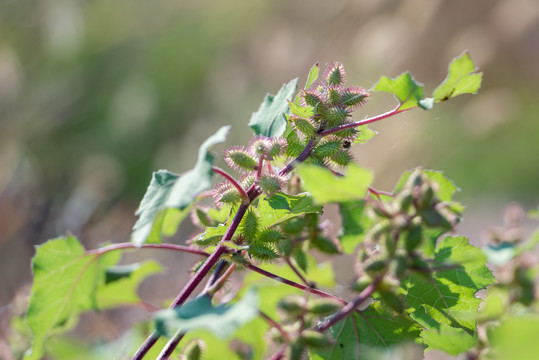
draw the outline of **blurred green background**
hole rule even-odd
[[[344,62],[350,83],[370,88],[382,74],[393,77],[408,69],[425,87],[428,95],[445,76],[449,61],[467,49],[485,75],[480,95],[459,97],[428,112],[416,110],[371,126],[379,135],[354,151],[359,164],[375,170],[377,187],[389,191],[403,171],[418,165],[442,170],[463,189],[458,198],[468,206],[462,231],[478,236],[481,227],[497,223],[504,203],[517,199],[528,208],[537,206],[539,198],[539,3],[535,0],[402,0],[327,1],[161,0],[154,1],[118,0],[0,0],[0,319],[0,358],[8,325],[8,314],[17,313],[16,295],[27,296],[30,279],[30,261],[34,245],[71,231],[89,248],[104,242],[128,241],[135,210],[149,182],[152,171],[163,167],[179,173],[191,168],[199,144],[222,125],[233,125],[227,144],[244,144],[252,134],[246,124],[267,91],[275,93],[283,83],[299,75],[301,84],[313,63]],[[356,119],[390,110],[396,102],[389,95],[379,93],[356,115]],[[182,270],[177,283],[179,290],[191,262],[179,264],[175,254],[172,261]],[[192,230],[184,225],[174,241],[183,241]],[[146,289],[149,293],[160,291],[158,280]],[[170,297],[178,290],[169,285],[164,291]]]

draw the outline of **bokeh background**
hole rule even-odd
[[[299,76],[301,85],[313,63],[344,62],[350,83],[369,88],[383,75],[393,77],[409,69],[429,94],[445,76],[449,61],[467,49],[485,76],[480,95],[459,97],[430,111],[415,110],[370,126],[380,134],[354,151],[359,164],[376,171],[376,187],[389,191],[403,171],[419,165],[444,171],[462,190],[457,199],[468,205],[461,231],[479,239],[483,228],[499,223],[504,205],[519,200],[527,209],[537,207],[539,200],[539,3],[535,0],[339,0],[325,1],[165,0],[147,1],[125,0],[0,0],[0,358],[10,356],[3,339],[8,335],[9,319],[28,294],[33,246],[71,231],[90,249],[104,242],[128,241],[136,209],[154,170],[165,168],[179,173],[192,167],[199,144],[222,125],[233,125],[227,144],[244,144],[252,134],[246,124],[267,92],[275,93],[284,82]],[[161,254],[168,283],[159,277],[141,287],[148,296],[171,297],[180,288],[192,263],[188,258]],[[356,115],[357,119],[392,109],[395,103],[390,95],[379,93]],[[122,330],[108,323],[97,330],[114,339]],[[182,242],[192,230],[187,223],[171,241]],[[101,317],[95,324],[108,321]]]

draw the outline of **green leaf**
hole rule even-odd
[[[165,217],[164,204],[170,192],[172,187],[180,176],[167,170],[160,170],[153,173],[151,181],[138,209],[136,213],[139,217],[133,228],[132,238],[132,242],[140,246],[145,243],[161,243],[161,228]]]
[[[406,315],[398,315],[385,309],[378,301],[368,306],[365,310],[361,311],[361,315],[355,313],[329,329],[329,332],[335,340],[334,345],[326,349],[313,351],[317,355],[311,359],[337,360],[338,359],[357,359],[364,358],[359,354],[364,354],[365,348],[377,348],[388,350],[397,345],[409,342],[415,342],[419,337],[421,327]]]
[[[42,358],[45,339],[51,335],[66,330],[75,325],[79,313],[85,310],[97,308],[96,291],[105,281],[105,273],[108,266],[115,265],[119,259],[120,253],[110,253],[100,256],[95,254],[87,255],[84,248],[76,238],[72,236],[57,238],[37,247],[32,263],[34,278],[26,321],[31,330],[33,337],[32,349],[26,353],[26,360]]]
[[[319,64],[317,61],[312,67],[309,72],[304,89],[309,89],[315,82],[318,78],[319,72]],[[297,94],[295,100],[295,104],[300,104],[301,101],[300,94]]]
[[[339,235],[339,239],[344,253],[351,254],[355,251],[356,246],[364,240],[365,232],[366,234],[364,221],[368,221],[368,217],[364,216],[365,206],[365,200],[357,200],[355,201],[343,202],[339,204],[339,209],[342,221],[342,226]]]
[[[162,234],[170,236],[176,232],[178,226],[188,215],[191,207],[200,193],[212,187],[211,180],[213,175],[212,166],[215,155],[209,152],[210,147],[225,140],[230,127],[226,126],[220,129],[203,143],[199,150],[197,163],[193,169],[180,176],[166,170],[161,170],[154,172],[150,184],[136,213],[139,217],[133,228],[132,242],[139,246],[145,243],[160,243]]]
[[[427,314],[423,308],[422,308],[415,312],[414,313],[414,319],[424,327],[424,329],[420,335],[427,346],[427,350],[433,349],[445,351],[447,353],[451,355],[458,355],[467,351],[477,343],[478,340],[476,332],[472,335],[462,328],[457,328],[444,324],[438,323]]]
[[[258,296],[255,289],[252,289],[243,295],[242,299],[233,305],[225,305],[213,306],[209,296],[201,296],[184,304],[174,309],[169,309],[160,311],[155,315],[156,323],[156,328],[160,334],[169,336],[175,333],[179,329],[186,332],[191,330],[204,329],[209,331],[219,337],[223,338],[227,338],[243,325],[258,315]]]
[[[204,232],[194,240],[200,245],[206,245],[219,242],[228,229],[228,225],[220,224],[216,227],[206,227]]]
[[[313,198],[308,194],[288,195],[283,193],[279,193],[269,197],[265,197],[260,200],[257,211],[260,218],[260,224],[262,228],[269,228],[287,220],[307,213],[320,213],[323,207],[313,204]]]
[[[136,292],[138,287],[142,281],[151,275],[156,274],[162,271],[162,267],[156,262],[152,260],[148,260],[141,263],[126,265],[108,267],[106,270],[106,283],[100,287],[97,293],[97,302],[100,309],[110,308],[123,305],[137,305],[141,302]]]
[[[456,96],[467,93],[474,94],[478,91],[481,85],[482,77],[482,73],[475,73],[477,70],[468,52],[465,52],[453,60],[449,66],[448,74],[444,81],[434,90],[433,95],[436,102],[447,100]]]
[[[372,181],[373,177],[372,172],[364,169],[354,164],[350,165],[346,175],[341,177],[335,176],[329,169],[313,165],[303,164],[296,169],[303,182],[304,188],[311,193],[316,202],[322,204],[332,202],[345,202],[356,199],[365,199],[367,190]]]
[[[423,98],[423,86],[415,81],[409,72],[401,74],[399,77],[393,79],[383,76],[377,83],[374,88],[375,91],[379,91],[391,93],[396,97],[400,104],[398,110],[404,110],[418,106],[418,102]]]
[[[489,342],[494,345],[495,360],[509,359],[530,360],[534,360],[538,358],[539,352],[539,343],[537,340],[537,332],[539,328],[539,316],[530,314],[518,316],[506,319],[496,328],[489,334]]]
[[[293,102],[289,101],[288,104],[289,104],[290,112],[294,115],[296,115],[305,119],[307,119],[315,115],[315,111],[313,107],[311,106],[302,106],[298,105]]]
[[[226,126],[219,129],[215,134],[210,137],[200,146],[197,161],[193,169],[181,176],[172,187],[165,203],[165,207],[172,207],[182,210],[186,208],[194,202],[196,197],[202,192],[212,188],[211,182],[213,174],[212,168],[215,155],[208,150],[216,144],[224,142],[231,126]]]
[[[282,86],[276,96],[267,93],[257,112],[253,113],[250,120],[249,125],[256,135],[263,135],[269,137],[278,137],[282,135],[286,127],[286,120],[284,116],[289,111],[288,100],[291,100],[297,88],[298,80],[297,78]]]
[[[437,266],[454,267],[441,271],[434,272],[431,279],[415,272],[402,281],[402,292],[412,313],[412,318],[416,317],[423,308],[430,317],[439,323],[475,331],[476,325],[476,315],[480,299],[475,297],[475,293],[496,281],[490,270],[485,266],[486,258],[480,249],[470,245],[465,237],[448,237],[441,240],[434,253],[433,265]]]

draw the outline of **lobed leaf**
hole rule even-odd
[[[374,87],[374,91],[379,91],[391,93],[396,97],[400,104],[398,110],[404,110],[418,106],[418,102],[423,98],[423,86],[415,81],[409,72],[401,74],[399,77],[392,79],[385,76],[381,77]]]
[[[434,90],[433,97],[436,102],[444,101],[462,94],[468,93],[473,94],[477,93],[481,85],[482,77],[482,73],[476,73],[477,69],[474,64],[468,52],[465,52],[453,60],[449,66],[448,74],[444,81]]]
[[[276,95],[267,94],[264,99],[257,112],[253,113],[250,120],[249,125],[256,135],[263,135],[269,137],[278,137],[282,135],[285,130],[287,123],[284,114],[288,114],[289,110],[288,101],[291,100],[297,88],[298,78],[291,80],[288,84],[284,84]]]
[[[415,272],[402,282],[402,292],[405,296],[408,307],[411,308],[411,316],[415,319],[423,310],[438,323],[475,332],[477,310],[480,302],[479,298],[475,297],[475,293],[496,281],[490,270],[485,266],[486,258],[480,249],[470,245],[466,237],[447,237],[441,240],[435,250],[433,262],[434,266],[445,266],[451,268],[441,271],[434,272],[431,279]]]
[[[76,323],[79,313],[86,310],[99,308],[96,293],[97,289],[105,283],[105,273],[108,266],[115,265],[119,258],[119,254],[110,253],[100,256],[95,254],[87,255],[84,248],[76,238],[71,236],[51,240],[37,247],[35,256],[32,261],[32,268],[34,280],[26,318],[27,323],[31,330],[33,338],[32,348],[27,352],[25,359],[29,360],[42,358],[46,338],[55,333],[67,330]]]
[[[349,166],[347,174],[341,177],[335,176],[329,169],[313,165],[303,164],[296,169],[303,182],[304,187],[313,197],[317,203],[322,204],[332,202],[346,202],[355,199],[364,199],[368,188],[372,181],[373,175],[371,171],[363,169],[357,165],[353,164]]]
[[[134,244],[140,246],[145,243],[161,243],[161,234],[173,235],[181,222],[188,216],[191,206],[201,192],[211,189],[211,181],[213,174],[212,167],[215,156],[208,151],[210,147],[225,140],[230,127],[226,126],[220,129],[203,143],[199,150],[197,163],[194,168],[181,176],[166,170],[160,170],[153,173],[151,182],[136,213],[139,217],[133,228],[131,240]]]

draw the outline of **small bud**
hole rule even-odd
[[[324,78],[328,86],[329,85],[340,85],[344,84],[345,78],[345,72],[344,67],[342,64],[338,63],[334,63],[329,67],[327,68],[324,74]]]
[[[306,136],[310,137],[316,133],[316,129],[314,124],[310,121],[306,119],[296,116],[292,116],[290,119],[293,124],[298,131]]]
[[[347,123],[350,117],[350,112],[346,108],[339,106],[335,106],[325,110],[322,115],[325,124],[331,127],[338,126]]]
[[[358,87],[348,87],[341,92],[341,104],[348,107],[349,110],[354,110],[363,105],[365,102],[369,95],[365,89]]]
[[[304,99],[305,103],[310,106],[316,107],[317,106],[323,102],[321,97],[315,91],[309,90],[302,90],[301,95]]]
[[[315,149],[314,151],[314,155],[317,156],[324,158],[328,158],[340,152],[342,148],[342,140],[340,139],[336,139],[332,138],[334,139],[328,139],[323,143],[319,144]]]
[[[299,296],[293,295],[281,299],[277,305],[277,307],[286,313],[290,316],[295,316],[301,313],[305,310],[306,304],[305,299]]]
[[[329,346],[333,343],[328,334],[321,333],[313,330],[304,330],[301,334],[300,341],[304,343],[307,347],[321,349]]]
[[[204,342],[200,340],[194,340],[186,345],[184,348],[183,352],[186,360],[201,360],[203,356],[202,356],[206,346]]]
[[[217,184],[213,192],[213,196],[216,203],[227,204],[233,204],[241,201],[241,197],[238,192],[236,188],[231,185],[229,181],[224,181]]]
[[[265,243],[275,243],[279,242],[284,239],[284,235],[279,231],[275,229],[269,228],[267,228],[260,232],[259,237],[258,235],[258,240]]]
[[[285,182],[285,178],[277,174],[263,174],[258,180],[258,184],[264,193],[271,195],[281,190]]]
[[[255,136],[257,137],[252,138],[249,144],[249,148],[250,150],[253,154],[257,154],[259,156],[266,155],[270,152],[271,148],[271,139],[267,137],[262,135]]]
[[[380,260],[375,260],[371,262],[365,267],[365,271],[370,275],[373,275],[378,273],[387,268],[387,261],[382,259]]]
[[[342,306],[342,305],[333,300],[324,298],[317,299],[311,300],[307,303],[307,310],[311,313],[320,316],[327,316],[338,311]]]
[[[346,150],[342,149],[340,149],[340,151],[335,154],[331,156],[330,160],[335,164],[342,167],[346,167],[350,162],[352,162],[353,158],[350,152]]]
[[[225,160],[229,166],[237,170],[250,171],[255,170],[258,163],[256,159],[252,156],[246,148],[242,146],[235,146],[228,149],[224,152],[225,156]]]
[[[405,237],[405,248],[408,253],[410,253],[414,251],[421,243],[423,238],[421,226],[416,224],[417,225],[413,225],[411,229],[406,232]]]
[[[260,261],[269,262],[270,262],[278,258],[279,258],[279,256],[273,249],[268,246],[262,244],[256,243],[249,245],[249,252],[252,257]]]
[[[270,159],[272,159],[283,154],[285,151],[287,147],[287,140],[283,138],[272,138],[271,141],[271,145],[269,153],[267,154]]]
[[[249,241],[252,241],[256,236],[258,231],[259,223],[259,217],[257,213],[253,210],[249,209],[246,213],[240,225],[242,235]]]

